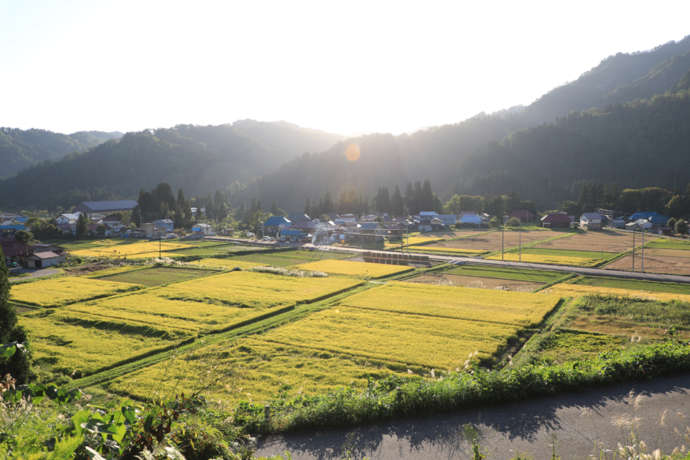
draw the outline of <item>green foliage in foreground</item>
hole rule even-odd
[[[180,396],[172,400],[152,403],[144,407],[137,407],[124,404],[115,404],[104,407],[92,406],[78,390],[63,391],[52,385],[45,386],[33,385],[18,390],[13,380],[8,376],[0,384],[0,458],[65,459],[139,458],[150,459],[252,459],[254,441],[231,423],[226,423],[225,414],[209,409],[203,398],[195,395],[191,397]]]
[[[493,404],[560,392],[580,390],[587,387],[655,377],[690,370],[690,345],[671,342],[641,346],[627,350],[605,353],[592,360],[570,362],[559,365],[531,365],[494,371],[476,368],[469,372],[455,373],[437,379],[407,378],[393,377],[370,383],[365,390],[345,388],[322,395],[275,399],[265,406],[242,403],[235,410],[234,421],[252,433],[265,433],[322,427],[353,426],[386,419],[456,410],[486,404]]]

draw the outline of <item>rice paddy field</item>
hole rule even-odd
[[[301,270],[323,272],[333,274],[352,276],[363,278],[380,278],[411,271],[411,267],[404,266],[344,260],[325,259],[324,260],[297,265],[294,268]]]
[[[11,290],[10,300],[27,304],[44,307],[64,305],[93,298],[106,296],[138,289],[143,287],[137,284],[119,282],[72,276],[39,280],[14,285]]]
[[[658,249],[652,248],[644,250],[644,271],[651,273],[690,275],[690,251],[683,249]],[[632,271],[630,270],[642,271],[641,258],[642,254],[640,249],[637,248],[633,267],[633,255],[627,255],[610,263],[605,266],[606,269]]]
[[[598,265],[617,255],[616,253],[610,253],[594,251],[535,248],[525,248],[520,252],[507,252],[502,255],[499,253],[488,256],[487,259],[496,260],[517,261],[537,263],[591,267]]]
[[[12,285],[12,301],[25,306],[19,317],[31,336],[34,364],[40,380],[79,383],[82,378],[105,391],[142,399],[200,390],[208,397],[231,405],[241,400],[264,402],[281,392],[293,395],[317,393],[348,385],[364,388],[371,379],[463,370],[469,358],[489,367],[503,366],[513,354],[529,361],[559,362],[637,343],[664,340],[672,334],[690,340],[690,285],[575,275],[551,271],[477,265],[414,267],[363,262],[348,253],[267,249],[203,242],[164,242],[166,254],[188,257],[187,262],[153,266],[137,263],[71,276],[64,276]],[[505,260],[518,260],[514,248],[522,235],[522,261],[583,266],[599,265],[625,251],[625,241],[615,232],[557,232],[546,230],[505,231]],[[450,234],[411,237],[409,251],[499,257],[500,231],[463,231]],[[71,250],[95,257],[135,258],[158,254],[158,242],[91,241],[74,243]],[[668,257],[690,257],[690,251],[676,247],[656,247],[645,250]],[[404,273],[405,282],[387,278]]]
[[[182,300],[187,300],[248,308],[285,306],[314,301],[324,296],[360,285],[361,281],[342,277],[306,277],[286,276],[245,271],[236,271],[169,285],[160,290],[160,295],[169,299]]]
[[[199,269],[189,269],[174,267],[150,267],[141,269],[129,270],[112,274],[107,274],[98,278],[99,280],[104,281],[127,283],[137,284],[147,286],[155,286],[163,284],[173,283],[210,275],[218,273],[214,271]]]
[[[158,257],[159,249],[164,253],[175,250],[181,249],[192,248],[193,244],[165,241],[140,241],[131,243],[109,244],[97,245],[71,251],[72,255],[80,257],[95,258],[145,258]]]
[[[266,342],[258,338],[244,338],[230,344],[217,344],[206,346],[188,354],[143,369],[114,380],[106,385],[108,390],[142,399],[158,396],[169,397],[181,391],[188,393],[203,390],[208,398],[232,403],[241,400],[263,402],[272,398],[279,390],[295,394],[312,394],[326,391],[346,385],[366,386],[368,379],[379,379],[392,375],[406,376],[407,372],[385,363],[345,354],[329,352],[289,345],[278,345]]]

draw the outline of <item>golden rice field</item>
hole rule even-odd
[[[578,266],[591,266],[600,261],[600,258],[570,256],[553,254],[532,254],[523,252],[521,256],[516,252],[511,252],[509,253],[504,253],[503,259],[500,253],[487,257],[487,259],[494,260],[516,261],[551,264]]]
[[[138,289],[142,287],[135,284],[108,281],[89,278],[73,276],[41,280],[13,285],[10,294],[11,300],[39,306],[58,306],[80,301]]]
[[[431,245],[409,246],[407,249],[412,252],[416,251],[433,253],[452,254],[456,253],[461,254],[466,254],[470,255],[475,254],[483,254],[487,252],[486,250],[478,249],[467,249],[451,247],[447,247],[437,246],[430,244]]]
[[[416,236],[412,236],[403,238],[403,244],[412,246],[413,245],[417,245],[429,243],[434,242],[438,242],[443,240],[443,238],[436,237]],[[385,247],[387,249],[400,247],[400,242],[396,243],[386,242]]]
[[[185,332],[191,334],[223,329],[239,322],[259,316],[268,311],[262,308],[245,308],[203,303],[191,301],[169,299],[158,295],[156,289],[148,291],[120,297],[100,299],[93,302],[73,304],[60,310],[66,314],[71,313],[89,315],[94,318],[118,322],[134,323],[152,327]]]
[[[263,307],[286,306],[315,300],[333,293],[348,289],[360,285],[362,281],[340,277],[302,277],[286,276],[246,271],[235,271],[169,285],[159,290],[160,295],[171,299],[190,300],[228,305],[251,307]]]
[[[157,349],[167,347],[179,341],[182,337],[161,335],[159,331],[152,331],[148,335],[144,329],[138,330],[128,329],[123,324],[120,332],[106,323],[99,327],[69,321],[77,318],[60,314],[57,309],[52,315],[35,314],[20,315],[19,323],[29,331],[31,340],[33,367],[39,372],[61,373],[71,375],[76,372],[83,374],[88,374],[126,359]]]
[[[366,278],[379,278],[412,270],[413,268],[405,266],[342,260],[332,259],[326,259],[297,265],[294,268],[301,270],[323,272],[335,274],[354,276]]]
[[[190,248],[192,245],[175,242],[170,242],[146,241],[141,242],[112,245],[104,245],[71,251],[71,254],[81,257],[102,257],[121,258],[125,257],[130,258],[151,258],[158,257],[159,249],[164,252],[179,249]]]
[[[337,353],[330,353],[288,345],[268,343],[256,338],[243,338],[231,344],[224,343],[209,345],[171,360],[159,363],[119,378],[109,383],[107,388],[118,393],[143,398],[167,397],[182,392],[189,393],[202,390],[208,398],[232,403],[242,399],[261,403],[271,399],[280,389],[294,395],[320,393],[344,385],[366,386],[367,378],[378,379],[394,374],[403,375],[383,365]]]
[[[511,336],[515,335],[519,327],[514,325],[409,314],[403,314],[342,306],[336,306],[310,315],[299,320],[269,331],[260,337],[267,341],[329,351],[348,353],[358,356],[404,364],[430,367],[438,369],[454,369],[463,366],[470,353],[478,352],[480,358],[489,357]]]
[[[541,292],[555,295],[564,296],[580,296],[596,294],[621,297],[628,297],[664,301],[670,301],[674,300],[690,302],[690,294],[684,294],[635,290],[598,286],[594,286],[564,283],[555,285]]]
[[[238,260],[233,258],[206,258],[190,262],[190,264],[205,267],[223,269],[229,269],[238,268],[243,270],[247,270],[255,267],[267,265],[261,263],[242,260]]]
[[[560,299],[559,295],[548,295],[525,292],[501,291],[489,289],[433,285],[408,282],[390,282],[383,286],[377,287],[352,295],[341,301],[341,305],[345,306],[378,310],[472,320],[498,322],[521,326],[527,326],[539,323],[547,313],[553,309]]]

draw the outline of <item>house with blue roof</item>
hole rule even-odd
[[[669,218],[656,212],[646,211],[648,212],[637,212],[631,215],[630,218],[631,221],[637,221],[641,219],[647,220],[653,224],[657,226],[665,226]]]
[[[286,229],[292,226],[292,222],[287,218],[283,216],[270,216],[263,224],[263,231],[264,235],[274,235],[278,234],[281,230]]]

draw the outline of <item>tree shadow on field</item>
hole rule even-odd
[[[562,421],[558,414],[562,409],[574,408],[600,415],[605,412],[607,403],[618,402],[633,405],[636,396],[682,391],[690,392],[690,374],[682,376],[658,379],[654,381],[620,384],[615,386],[588,388],[581,392],[573,392],[492,406],[467,409],[448,413],[386,421],[376,424],[348,429],[338,429],[309,432],[298,432],[264,438],[259,441],[259,455],[272,455],[287,451],[291,452],[294,458],[315,458],[319,459],[376,457],[391,458],[419,455],[430,450],[436,455],[441,451],[444,458],[470,458],[471,442],[466,433],[466,426],[476,427],[480,441],[483,436],[499,434],[510,441],[535,442],[538,434],[553,433],[558,436],[559,431],[573,424]],[[394,447],[395,452],[391,452],[391,443]]]

